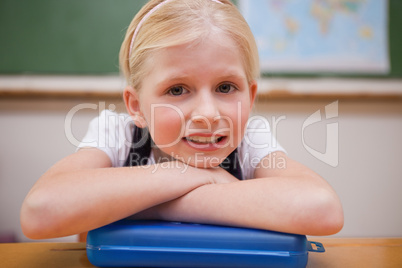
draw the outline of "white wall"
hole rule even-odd
[[[299,101],[301,102],[261,103],[257,105],[257,112],[263,114],[285,115],[287,119],[278,124],[278,139],[287,150],[289,155],[313,169],[323,177],[333,186],[340,197],[344,207],[345,225],[343,229],[337,236],[346,237],[377,237],[402,236],[402,139],[402,106],[400,102],[339,102],[339,117],[311,125],[305,129],[305,140],[308,145],[325,153],[326,123],[338,123],[339,135],[339,163],[337,167],[331,167],[311,155],[303,146],[301,132],[303,122],[318,109],[322,109],[331,102],[315,102]]]
[[[336,237],[377,237],[402,236],[402,163],[402,106],[400,102],[339,102],[339,113],[337,117],[308,126],[305,130],[305,141],[307,146],[325,153],[326,143],[326,123],[338,124],[339,134],[339,165],[334,167],[324,163],[310,154],[302,144],[302,126],[306,119],[316,111],[322,109],[333,101],[260,101],[255,108],[255,112],[265,117],[273,124],[273,119],[286,118],[277,123],[277,138],[287,150],[289,155],[313,169],[321,175],[335,188],[343,203],[345,214],[345,227]],[[0,233],[11,231],[16,233],[19,241],[29,241],[21,232],[19,221],[19,210],[25,196],[38,177],[59,159],[73,152],[75,147],[66,139],[64,121],[67,113],[76,105],[89,102],[99,104],[99,100],[0,100],[0,213]],[[84,135],[89,121],[99,111],[86,109],[77,113],[72,122],[73,133],[78,139]],[[119,110],[124,110],[120,100],[109,100],[105,105],[116,104]],[[74,241],[76,237],[69,237],[67,241]]]

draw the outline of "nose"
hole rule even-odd
[[[208,91],[200,92],[199,96],[194,104],[194,108],[191,114],[191,121],[194,123],[209,125],[214,123],[219,120],[220,114],[218,104],[212,93]]]

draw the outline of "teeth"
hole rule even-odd
[[[200,143],[215,143],[219,141],[221,137],[208,137],[194,136],[190,136],[192,137],[187,137],[186,139],[193,142]]]

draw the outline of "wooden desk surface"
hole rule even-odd
[[[326,249],[326,253],[310,253],[307,267],[317,267],[321,268],[330,267],[336,267],[349,268],[361,267],[368,268],[373,267],[387,268],[389,267],[402,268],[402,238],[384,239],[353,239],[331,238],[311,238],[308,240],[322,242]],[[0,244],[0,267],[14,268],[28,267],[32,268],[41,267],[75,268],[92,267],[86,256],[85,243],[16,243],[14,244]]]

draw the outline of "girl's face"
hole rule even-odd
[[[207,168],[219,165],[241,142],[256,93],[257,87],[255,82],[248,84],[240,52],[231,38],[213,33],[207,39],[197,43],[188,44],[171,47],[157,51],[146,63],[149,73],[142,81],[142,85],[139,95],[137,96],[138,104],[137,112],[142,116],[159,151],[154,151],[156,156],[171,156],[182,162],[196,167]]]

